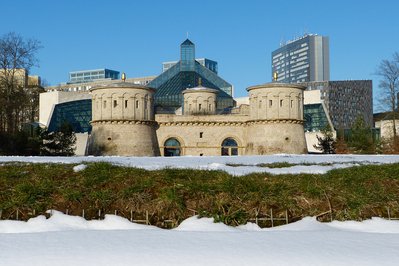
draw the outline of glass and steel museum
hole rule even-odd
[[[233,90],[233,86],[217,75],[216,72],[211,70],[203,65],[195,59],[195,45],[188,39],[181,44],[181,59],[176,63],[148,84],[148,87],[156,89],[155,98],[155,107],[158,112],[174,112],[178,109],[183,106],[183,98],[182,91],[188,88],[193,88],[201,85],[208,88],[214,89],[218,91],[217,102],[217,108],[218,112],[234,107],[234,101],[232,96]]]

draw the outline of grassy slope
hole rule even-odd
[[[309,174],[289,175],[252,174],[240,177],[231,176],[223,171],[211,171],[167,169],[156,171],[147,171],[142,169],[119,167],[104,163],[92,163],[83,171],[75,173],[72,165],[62,164],[6,164],[0,167],[0,209],[2,209],[2,219],[15,217],[15,210],[20,209],[19,218],[26,219],[33,215],[33,209],[37,214],[51,208],[63,211],[68,209],[71,214],[81,215],[83,208],[87,218],[97,218],[99,208],[104,213],[112,213],[116,210],[126,217],[130,217],[130,211],[133,210],[135,219],[143,219],[147,210],[150,215],[150,223],[164,227],[163,220],[172,219],[175,224],[192,215],[194,210],[201,215],[214,217],[228,224],[243,224],[257,212],[262,216],[268,214],[271,207],[276,215],[287,210],[291,221],[307,216],[313,216],[326,211],[332,206],[334,219],[362,219],[374,216],[387,216],[387,207],[399,210],[399,164],[362,166],[331,171],[324,175],[313,175]]]

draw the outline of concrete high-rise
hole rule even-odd
[[[311,34],[307,34],[299,38],[282,44],[280,48],[272,52],[272,74],[277,73],[277,82],[292,83],[318,81],[327,81],[330,79],[329,58],[329,39],[328,37]]]

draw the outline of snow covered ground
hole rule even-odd
[[[186,168],[216,170],[223,170],[235,175],[243,175],[254,172],[267,172],[275,174],[288,173],[324,173],[332,169],[350,167],[355,165],[366,164],[399,163],[399,155],[290,155],[282,154],[280,155],[258,156],[218,156],[200,157],[194,156],[172,157],[120,157],[118,156],[108,157],[20,157],[16,156],[0,157],[0,164],[3,162],[20,162],[43,163],[49,162],[58,163],[66,163],[83,164],[86,162],[104,161],[119,165],[143,168],[149,170],[155,170],[165,168]],[[286,162],[297,165],[291,167],[281,168],[276,168],[260,167],[256,165],[274,163],[277,162]]]
[[[254,224],[249,224],[235,228],[220,224],[213,223],[213,219],[192,217],[186,220],[173,230],[160,229],[155,227],[131,223],[126,219],[109,214],[103,221],[87,221],[80,217],[68,216],[55,211],[52,217],[47,219],[43,216],[32,218],[28,222],[16,221],[0,221],[0,265],[12,266],[35,265],[83,266],[92,265],[145,265],[149,266],[170,265],[281,265],[383,265],[398,265],[399,257],[399,221],[389,221],[377,218],[361,222],[341,222],[321,223],[310,217],[295,223],[273,228],[261,229]],[[0,164],[5,162],[56,163],[73,163],[75,172],[85,170],[87,162],[104,161],[119,165],[139,167],[152,170],[168,167],[175,168],[214,169],[224,170],[235,175],[241,175],[253,172],[290,173],[324,173],[331,169],[363,164],[399,163],[399,156],[331,155],[274,155],[270,156],[203,157],[180,157],[176,158],[154,157],[150,158],[120,157],[0,157]],[[297,165],[291,167],[281,168],[257,167],[265,163],[286,162]],[[241,165],[236,167],[227,165]]]
[[[235,228],[221,224],[213,223],[213,219],[192,217],[186,220],[177,228],[173,230],[160,229],[150,226],[134,224],[123,218],[108,214],[103,221],[87,221],[80,217],[68,216],[55,211],[53,216],[47,220],[44,216],[33,218],[27,222],[15,221],[0,221],[0,265],[41,265],[76,266],[99,265],[145,265],[149,266],[170,265],[241,265],[380,265],[398,265],[399,257],[399,222],[375,218],[361,222],[341,222],[321,223],[309,217],[295,223],[273,228],[261,229],[254,224],[249,224]]]

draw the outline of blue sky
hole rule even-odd
[[[142,1],[84,1],[80,0],[58,1],[41,0],[33,1],[1,1],[2,19],[0,26],[0,35],[13,31],[25,37],[32,37],[41,41],[44,47],[37,55],[40,61],[40,67],[32,69],[31,73],[40,75],[52,85],[67,81],[69,71],[102,68],[108,68],[126,72],[128,77],[135,77],[160,74],[162,61],[179,60],[179,46],[189,32],[189,37],[196,45],[196,57],[205,57],[218,61],[220,76],[235,86],[235,96],[245,96],[247,86],[269,82],[271,78],[271,52],[278,47],[281,40],[289,40],[301,35],[305,32],[330,36],[330,72],[331,80],[372,79],[375,94],[378,90],[378,77],[373,75],[379,62],[383,59],[390,58],[395,51],[399,51],[399,2],[394,0],[334,1],[249,1],[218,1],[214,0],[190,1],[179,1],[175,0],[161,1],[150,0]]]

